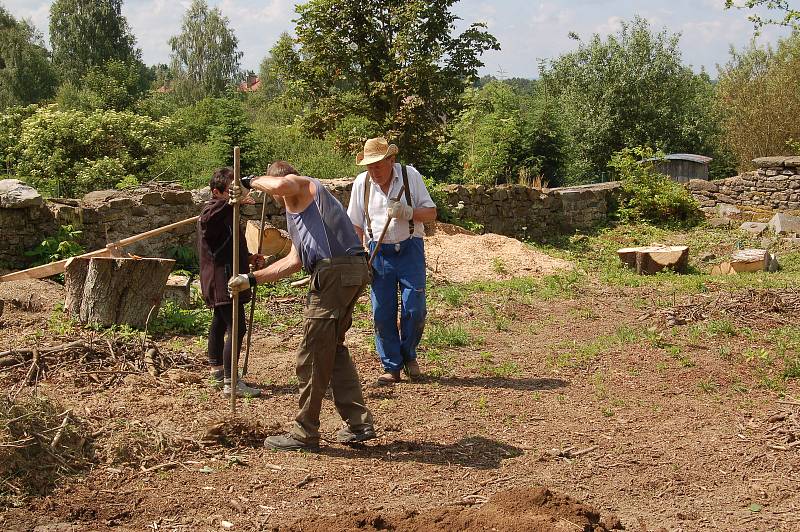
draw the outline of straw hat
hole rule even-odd
[[[367,140],[364,146],[364,150],[357,155],[355,164],[364,166],[381,161],[399,152],[398,147],[394,144],[388,144],[387,140],[382,137]]]

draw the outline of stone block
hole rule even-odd
[[[731,219],[722,217],[715,217],[708,220],[708,225],[713,228],[730,228],[734,222]]]
[[[688,190],[693,191],[700,191],[717,192],[719,189],[718,185],[711,181],[706,180],[702,179],[690,179],[686,186]]]
[[[108,204],[110,209],[118,209],[120,210],[129,208],[134,206],[135,202],[129,198],[117,198],[109,200]]]
[[[134,216],[139,217],[143,217],[148,216],[149,212],[148,212],[147,208],[141,205],[135,205],[131,210],[131,215]]]
[[[191,305],[191,277],[183,275],[176,275],[174,274],[169,276],[164,290],[163,299],[167,301],[173,301],[179,307],[183,309],[188,309]]]
[[[162,205],[164,202],[162,197],[160,193],[154,192],[148,192],[142,196],[140,201],[144,205]]]
[[[189,191],[165,191],[162,195],[164,202],[171,205],[188,204],[194,204],[192,193]]]
[[[741,210],[735,206],[730,204],[721,203],[716,206],[716,212],[719,217],[727,218],[733,216],[741,214]]]
[[[768,177],[772,177],[778,175],[778,171],[779,170],[770,168],[771,169],[766,169],[765,175]]]
[[[776,213],[768,223],[768,225],[776,234],[785,235],[791,234],[800,235],[800,217],[791,215],[784,213]]]
[[[768,226],[766,223],[750,222],[746,222],[741,225],[739,229],[743,231],[751,234],[756,236],[760,236],[764,233]]]
[[[763,157],[757,158],[752,161],[754,165],[758,168],[766,169],[783,167],[787,157],[783,156],[775,156],[771,157]]]
[[[38,191],[16,179],[2,179],[0,182],[0,208],[16,209],[20,209],[32,207],[37,207],[45,203]]]

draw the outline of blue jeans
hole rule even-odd
[[[423,335],[426,312],[426,300],[425,295],[426,273],[423,238],[412,237],[398,244],[382,244],[373,261],[373,278],[371,292],[371,299],[374,318],[376,350],[386,371],[399,372],[407,362],[417,360],[416,349]],[[400,326],[399,331],[397,324],[398,302],[398,286],[401,295],[400,308]],[[376,242],[370,242],[370,252],[375,248]]]

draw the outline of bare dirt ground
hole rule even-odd
[[[25,497],[25,478],[13,472],[9,458],[0,466],[3,500],[13,505],[0,514],[3,530],[564,530],[792,530],[800,530],[800,387],[787,362],[798,355],[800,321],[795,290],[758,289],[745,298],[721,289],[686,296],[652,285],[613,288],[590,277],[574,284],[569,274],[547,279],[510,282],[487,291],[435,280],[429,292],[429,328],[419,357],[427,378],[390,387],[371,386],[380,369],[372,344],[367,297],[359,304],[348,342],[362,378],[380,437],[356,448],[323,441],[319,452],[275,453],[261,447],[264,436],[281,432],[295,412],[297,397],[293,352],[302,332],[297,319],[302,293],[273,297],[261,306],[270,318],[256,326],[248,381],[264,388],[266,397],[240,400],[238,417],[231,418],[228,402],[205,383],[204,329],[191,334],[155,336],[164,372],[155,377],[129,356],[142,337],[125,331],[87,331],[74,328],[51,304],[64,298],[57,284],[0,285],[6,303],[0,330],[0,351],[58,345],[81,339],[95,350],[46,355],[47,368],[26,383],[31,361],[0,369],[1,394],[21,404],[36,395],[58,404],[49,422],[56,430],[68,409],[68,434],[51,449],[55,429],[42,435],[41,468],[51,463],[56,481]],[[325,401],[321,431],[329,437],[341,426],[330,401]],[[17,450],[5,438],[2,458]],[[25,306],[28,298],[52,303]]]

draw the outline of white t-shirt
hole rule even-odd
[[[386,223],[387,217],[388,201],[397,197],[403,185],[402,171],[400,163],[395,163],[389,189],[389,195],[385,194],[380,186],[370,183],[369,213],[373,238],[377,242]],[[369,178],[366,171],[357,176],[353,184],[347,212],[352,224],[364,230],[366,221],[363,204],[365,180]],[[429,208],[436,207],[424,184],[421,174],[413,166],[407,166],[407,173],[411,198],[411,207],[416,208]],[[405,220],[392,219],[383,243],[392,244],[406,240],[409,236],[409,223]],[[414,222],[414,236],[420,238],[424,237],[424,224],[420,222]],[[399,201],[406,204],[405,191]],[[369,233],[365,230],[365,239],[369,241]]]

